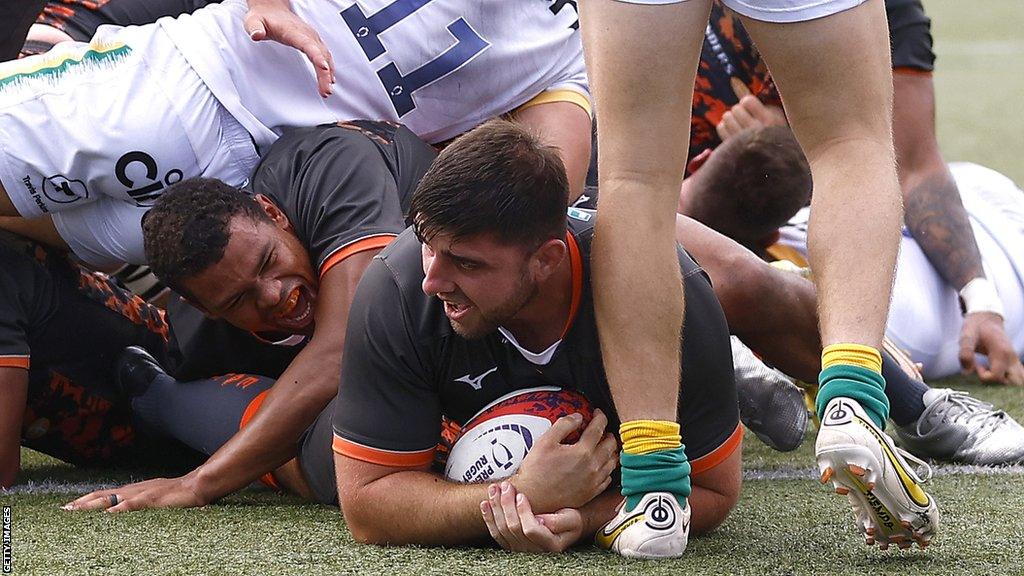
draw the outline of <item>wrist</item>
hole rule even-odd
[[[958,293],[963,315],[982,312],[997,314],[1001,317],[1005,316],[1002,303],[994,286],[986,277],[976,277],[963,286]]]
[[[182,477],[182,483],[183,487],[192,493],[198,501],[200,506],[204,506],[211,503],[223,495],[213,493],[215,489],[212,485],[211,479],[205,470],[205,465],[202,465]]]

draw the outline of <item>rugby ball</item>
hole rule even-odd
[[[588,401],[580,392],[552,387],[541,387],[515,391],[492,402],[468,421],[452,444],[444,470],[444,477],[452,482],[467,483],[490,482],[506,478],[514,474],[533,445],[559,418],[574,413],[583,414],[584,423],[580,430],[592,419],[593,411]],[[575,442],[579,438],[578,431],[566,438],[567,443]]]

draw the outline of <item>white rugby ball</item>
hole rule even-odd
[[[590,404],[580,392],[552,387],[541,387],[515,391],[494,401],[467,422],[453,443],[444,470],[444,477],[452,482],[467,483],[492,482],[512,476],[535,443],[560,417],[579,412],[584,416],[584,425],[589,422],[593,414]],[[574,442],[579,436],[575,432],[565,442]]]

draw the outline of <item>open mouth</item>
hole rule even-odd
[[[301,286],[297,286],[290,291],[285,302],[276,316],[277,323],[283,327],[290,328],[300,328],[306,326],[312,319],[313,303],[307,292]]]
[[[443,300],[444,304],[444,310],[447,317],[451,320],[458,321],[465,317],[470,311],[472,309],[472,305],[464,303],[458,303],[446,300]]]

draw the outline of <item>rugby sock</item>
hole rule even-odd
[[[885,393],[890,403],[889,417],[899,426],[905,426],[916,421],[921,415],[925,408],[923,396],[930,388],[926,383],[913,377],[900,367],[897,361],[886,352],[882,357],[882,374],[886,382]]]
[[[816,411],[820,418],[830,400],[837,397],[845,397],[857,401],[880,429],[884,429],[889,410],[889,402],[885,392],[886,383],[881,373],[882,361],[880,353],[872,347],[848,343],[826,346],[822,353],[822,371],[819,376],[819,389],[816,402]]]
[[[680,505],[684,507],[691,490],[690,479],[690,466],[681,441],[679,424],[675,422],[647,420],[635,420],[620,424],[620,436],[622,443],[620,458],[622,493],[626,498],[626,510],[633,510],[644,495],[651,492],[669,492],[675,494]]]
[[[135,421],[154,432],[174,438],[193,449],[209,455],[216,451],[234,435],[256,409],[251,407],[274,383],[273,379],[245,374],[232,374],[190,382],[180,382],[165,374],[158,374],[143,394],[132,399],[132,410]]]

